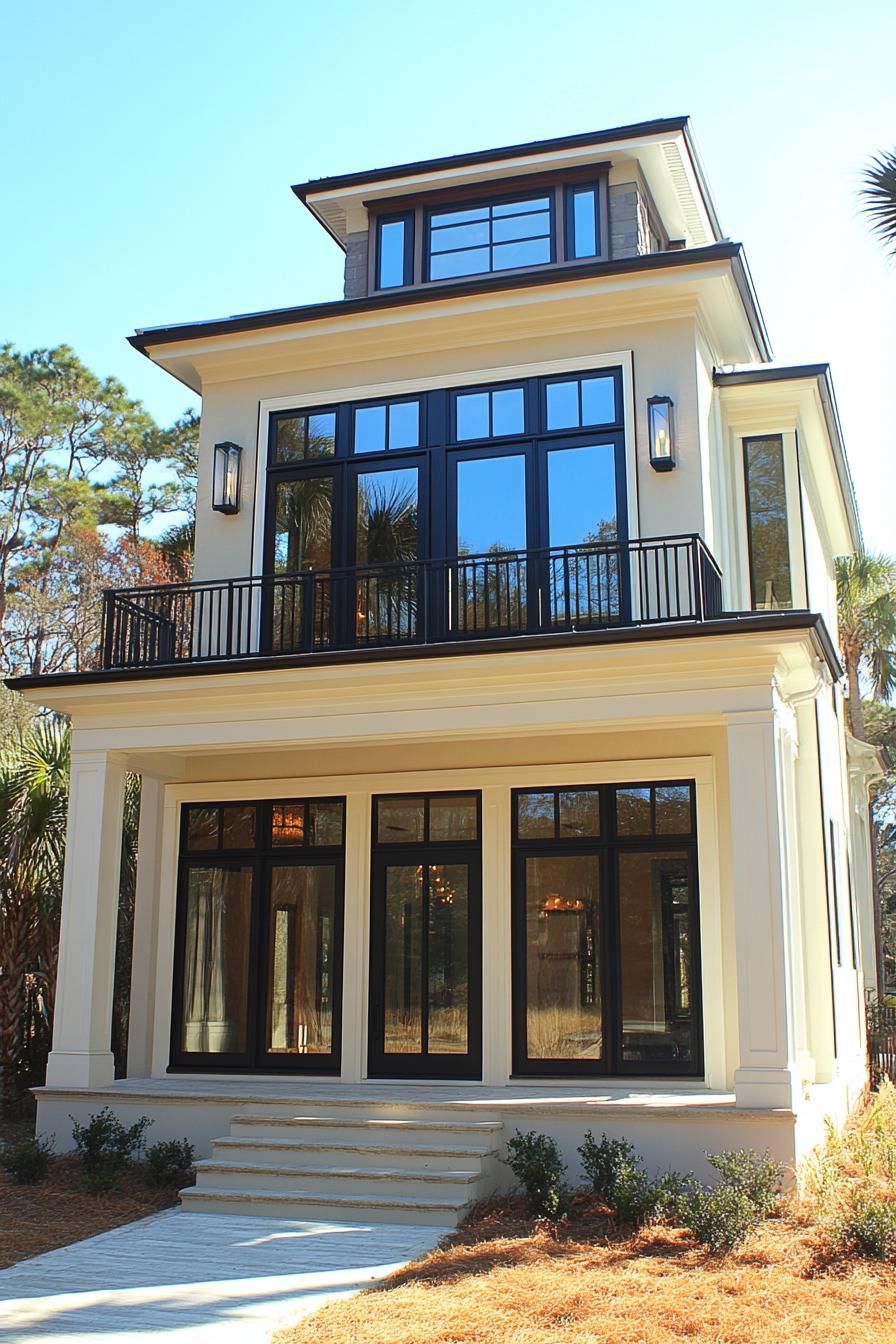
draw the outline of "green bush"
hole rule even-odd
[[[680,1193],[676,1202],[676,1211],[679,1222],[713,1253],[726,1252],[743,1243],[761,1220],[753,1202],[743,1190],[723,1180],[716,1185],[707,1187],[693,1181]]]
[[[557,1221],[569,1211],[570,1195],[565,1182],[566,1169],[556,1141],[549,1136],[533,1132],[523,1133],[517,1131],[507,1142],[507,1156],[505,1160],[525,1193],[530,1213]]]
[[[84,1169],[85,1182],[90,1190],[99,1191],[111,1188],[129,1163],[141,1148],[146,1130],[152,1122],[148,1117],[142,1117],[127,1129],[107,1106],[91,1116],[85,1125],[80,1124],[73,1118],[73,1138]]]
[[[28,1137],[16,1143],[7,1145],[0,1150],[0,1164],[17,1184],[34,1184],[43,1180],[47,1174],[54,1146],[52,1141],[33,1137]]]
[[[896,1256],[896,1203],[870,1195],[854,1195],[850,1208],[838,1223],[836,1230],[838,1240],[848,1247],[857,1249],[863,1254],[882,1260],[888,1260]]]
[[[179,1185],[185,1183],[191,1173],[194,1157],[194,1146],[185,1138],[181,1140],[161,1141],[149,1147],[145,1155],[147,1174],[151,1184],[160,1187]]]
[[[592,1131],[587,1131],[583,1144],[578,1149],[584,1171],[591,1182],[593,1191],[610,1203],[617,1180],[622,1169],[636,1162],[634,1146],[622,1139],[612,1139],[603,1133],[599,1141],[595,1140]]]
[[[751,1150],[736,1150],[707,1155],[707,1160],[720,1174],[723,1183],[740,1192],[750,1201],[760,1220],[767,1217],[777,1208],[784,1171],[783,1166],[772,1159],[767,1151],[763,1155]]]

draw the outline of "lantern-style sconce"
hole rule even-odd
[[[673,402],[669,396],[652,396],[647,400],[650,460],[651,466],[657,471],[670,471],[676,466],[673,421]]]
[[[214,445],[214,462],[212,508],[226,514],[236,514],[239,510],[239,500],[242,448],[233,442],[221,442]]]

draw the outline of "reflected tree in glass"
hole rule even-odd
[[[356,628],[359,639],[367,642],[412,638],[416,632],[418,601],[418,494],[416,469],[364,473],[358,477],[357,529]]]

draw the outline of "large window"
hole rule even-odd
[[[273,578],[262,590],[264,639],[274,651],[297,653],[362,644],[486,636],[618,624],[629,601],[628,576],[617,546],[628,535],[621,371],[617,368],[421,392],[415,395],[277,412],[270,420],[264,572]]]
[[[339,1066],[341,991],[344,801],[335,797],[261,802],[188,805],[182,809],[180,876],[176,940],[174,1003],[171,1058],[173,1066],[335,1071]]]
[[[764,610],[789,608],[793,606],[783,440],[781,435],[744,438],[744,469],[751,584],[751,602],[753,609]]]
[[[514,1072],[544,1075],[606,1073],[695,1075],[702,1071],[696,878],[696,831],[693,784],[677,783],[518,791],[514,794],[513,935],[514,963]]]

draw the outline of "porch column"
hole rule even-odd
[[[61,918],[59,962],[54,1015],[53,1048],[48,1058],[47,1085],[59,1087],[92,1087],[106,1085],[114,1080],[114,1063],[111,1048],[111,1021],[122,836],[125,769],[123,762],[111,752],[79,750],[72,746],[70,794]]]
[[[737,1107],[794,1109],[801,1093],[790,905],[793,898],[786,812],[788,801],[785,734],[774,707],[727,715],[728,757],[734,899],[739,1040],[739,1065],[734,1074]]]
[[[149,1077],[152,1072],[153,1025],[155,1009],[160,877],[164,780],[143,774],[141,783],[133,932],[133,943],[127,1059],[127,1076],[132,1077]]]

